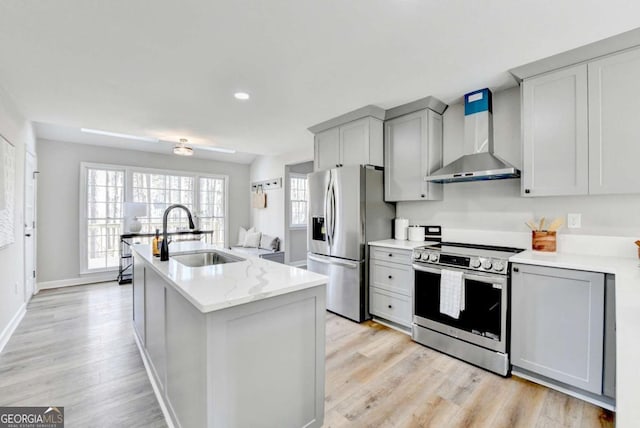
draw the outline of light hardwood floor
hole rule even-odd
[[[517,378],[502,378],[412,342],[408,336],[373,322],[357,324],[329,313],[327,317],[326,403],[325,427],[597,427],[613,427],[613,415],[595,406]],[[45,291],[32,298],[27,314],[0,357],[0,405],[64,405],[67,427],[166,427],[136,347],[131,326],[131,288],[110,283]]]

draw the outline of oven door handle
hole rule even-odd
[[[459,271],[463,272],[463,279],[473,280],[479,282],[491,284],[496,284],[505,285],[507,280],[506,277],[499,276],[495,275],[487,275],[471,274],[464,270],[460,269],[455,269],[445,268],[448,270]],[[436,274],[440,274],[442,269],[428,267],[416,264],[412,264],[413,270]]]

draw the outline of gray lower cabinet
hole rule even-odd
[[[605,275],[600,273],[518,264],[513,264],[512,269],[512,283],[511,360],[515,370],[522,368],[529,372],[599,395],[603,393],[603,362],[605,295]]]
[[[376,317],[387,320],[407,328],[411,327],[412,313],[412,302],[414,278],[411,262],[411,250],[390,249],[372,246],[370,250],[369,277],[369,285],[370,313]]]

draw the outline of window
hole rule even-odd
[[[227,177],[176,171],[165,171],[119,166],[92,164],[83,163],[81,169],[82,173],[81,196],[82,203],[81,214],[81,273],[85,273],[114,270],[119,266],[119,236],[123,232],[125,220],[123,209],[124,202],[135,202],[147,204],[147,216],[138,218],[143,226],[141,233],[154,233],[156,229],[162,229],[162,219],[165,209],[172,204],[183,204],[191,211],[201,230],[213,230],[213,236],[210,242],[215,245],[225,245],[227,229],[226,223],[227,185]],[[168,231],[188,228],[187,214],[182,210],[173,210],[168,217]]]
[[[195,215],[194,208],[194,177],[141,172],[133,172],[133,202],[144,203],[148,205],[146,217],[138,218],[143,226],[141,233],[155,233],[156,229],[162,230],[163,215],[166,208],[173,204],[183,204]],[[188,226],[187,216],[184,210],[172,210],[169,215],[167,224],[169,230],[175,230],[179,227],[184,228]]]
[[[201,229],[213,230],[213,238],[214,243],[224,245],[225,228],[225,180],[220,178],[200,177],[199,182],[199,211],[200,225]]]
[[[105,270],[118,265],[119,251],[119,237],[123,220],[123,212],[125,171],[101,168],[87,168],[85,172],[86,182],[86,270]]]
[[[290,193],[291,207],[291,227],[307,227],[307,202],[308,198],[307,181],[306,175],[298,174],[291,174],[290,179],[290,187],[291,195]]]

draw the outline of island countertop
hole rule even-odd
[[[232,255],[244,259],[243,261],[199,267],[188,267],[172,259],[164,262],[152,255],[151,246],[147,244],[137,244],[132,246],[133,252],[144,260],[145,264],[160,275],[201,312],[206,313],[326,284],[327,277],[313,272],[277,263],[199,242],[177,242],[170,245],[170,255],[206,250],[212,250]]]

